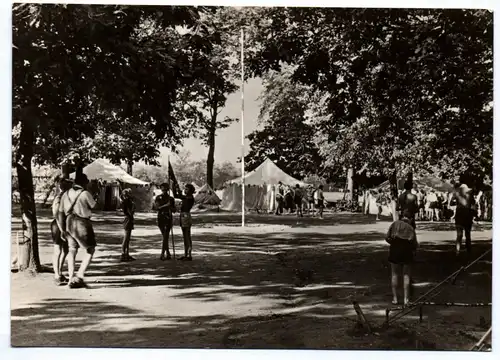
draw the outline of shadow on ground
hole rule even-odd
[[[365,337],[356,330],[352,301],[358,301],[372,321],[379,324],[384,320],[384,311],[391,299],[387,255],[388,248],[381,232],[335,234],[276,232],[261,234],[203,232],[194,236],[194,262],[161,262],[157,259],[160,236],[134,236],[132,246],[136,262],[118,263],[120,237],[113,221],[96,222],[99,245],[98,253],[88,273],[89,291],[107,288],[133,290],[133,288],[154,287],[161,291],[175,290],[172,297],[201,302],[221,302],[234,296],[274,300],[267,316],[249,316],[245,314],[202,316],[183,315],[180,308],[178,316],[153,316],[144,311],[106,302],[74,299],[45,299],[28,307],[15,308],[12,312],[12,337],[14,346],[84,346],[264,348],[408,349],[459,348],[457,332],[448,325],[454,323],[476,324],[479,320],[477,313],[460,308],[426,309],[426,320],[440,318],[451,338],[436,346],[430,339],[419,340],[418,331],[394,327],[378,336]],[[466,256],[456,257],[453,250],[453,239],[436,241],[431,236],[421,243],[413,270],[416,298],[466,263]],[[433,300],[437,302],[491,302],[491,254],[457,279],[456,284],[448,286]],[[492,242],[482,241],[474,244],[473,258],[490,248]],[[40,229],[41,247],[50,247],[47,223]],[[155,229],[153,219],[143,219],[146,229]],[[331,223],[348,222],[341,214],[331,219]],[[487,321],[492,321],[490,308],[481,310]],[[414,322],[416,314],[407,317]]]

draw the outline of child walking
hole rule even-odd
[[[63,266],[69,251],[67,240],[61,236],[65,232],[64,225],[59,221],[58,216],[60,209],[61,198],[64,193],[72,187],[71,181],[65,179],[59,180],[59,194],[55,196],[52,206],[53,220],[51,224],[51,232],[53,243],[53,259],[54,283],[59,286],[68,282],[67,278],[62,275]]]

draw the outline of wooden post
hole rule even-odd
[[[358,316],[358,320],[369,333],[372,333],[372,330],[370,325],[361,309],[359,305],[355,300],[353,303],[353,305],[355,310]]]

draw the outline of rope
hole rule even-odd
[[[463,268],[463,266],[452,274],[439,283],[417,299],[410,305],[394,315],[394,316],[386,322],[389,324],[412,312],[415,308],[419,306],[421,302],[425,299],[429,300],[433,298],[443,291],[445,289],[442,289],[436,293],[429,295],[433,292],[446,283],[447,281],[451,279],[455,280],[458,275],[462,272],[465,271],[484,257],[492,251],[492,249],[489,249],[473,261]]]

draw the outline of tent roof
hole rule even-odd
[[[197,204],[218,205],[219,205],[221,201],[220,199],[213,189],[207,184],[206,184],[199,188],[199,189],[195,195],[195,201]]]
[[[302,186],[306,186],[307,184],[303,182],[298,180],[291,176],[287,174],[281,169],[271,160],[268,158],[255,169],[245,175],[245,185],[277,185],[279,181],[286,185],[294,186],[298,184]],[[241,183],[241,178],[237,178],[229,181],[229,183]]]
[[[98,159],[83,168],[83,173],[86,174],[89,180],[100,179],[107,182],[115,182],[117,179],[124,183],[136,185],[146,185],[149,183],[129,175],[126,171],[119,167],[110,163],[108,160],[102,159]],[[73,173],[69,176],[74,179],[75,173]]]

